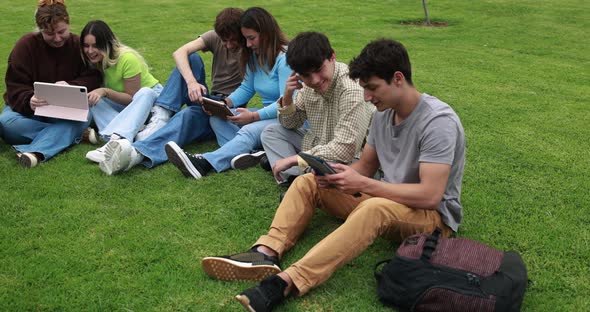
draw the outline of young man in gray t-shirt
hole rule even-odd
[[[336,174],[321,176],[309,174],[298,177],[289,189],[278,208],[268,233],[260,237],[249,251],[229,256],[203,258],[202,266],[209,276],[223,280],[264,280],[258,285],[239,294],[236,298],[249,309],[269,311],[290,293],[303,295],[329,278],[334,271],[359,255],[379,236],[398,242],[413,234],[432,231],[438,226],[446,237],[456,231],[461,221],[460,189],[465,159],[465,141],[463,128],[457,115],[448,105],[429,95],[418,92],[412,84],[410,62],[405,47],[396,41],[382,39],[370,43],[349,65],[349,77],[358,80],[364,91],[364,98],[376,107],[367,141],[359,161],[351,165],[333,164]],[[343,224],[327,236],[298,261],[281,272],[277,262],[298,240],[313,217],[315,206],[334,216],[345,220]],[[381,166],[385,178],[380,181],[371,178]]]

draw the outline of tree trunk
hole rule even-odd
[[[423,6],[426,19],[426,25],[429,26],[431,25],[428,11],[426,3],[426,0],[422,0],[422,2]]]

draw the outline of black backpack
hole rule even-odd
[[[528,279],[525,265],[520,255],[516,251],[501,252],[477,241],[461,238],[440,238],[441,230],[437,228],[431,235],[423,234],[408,237],[399,247],[393,259],[379,262],[375,268],[375,274],[378,284],[378,297],[384,304],[395,307],[402,311],[519,311],[522,303]],[[377,268],[386,263],[379,272]]]

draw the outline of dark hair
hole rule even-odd
[[[218,36],[223,40],[231,39],[235,39],[239,40],[241,37],[241,29],[240,19],[244,11],[238,8],[226,8],[219,12],[216,18],[214,25],[214,29]]]
[[[65,2],[62,0],[40,0],[38,3],[38,7],[35,13],[35,19],[37,26],[40,30],[48,30],[52,29],[58,23],[63,21],[67,24],[70,23],[69,19],[69,15],[66,9]]]
[[[324,34],[316,32],[301,32],[289,43],[286,56],[286,60],[291,69],[298,73],[306,73],[314,71],[320,68],[325,60],[330,59],[334,52],[334,51],[330,44],[329,40]]]
[[[86,35],[94,35],[96,42],[96,48],[100,50],[105,52],[105,57],[109,60],[117,59],[118,55],[116,54],[118,46],[118,40],[108,25],[104,21],[100,20],[95,20],[87,23],[83,29],[80,35],[80,39],[82,42],[80,46],[82,53],[83,58],[86,62],[86,56],[83,52],[84,42]]]
[[[266,73],[274,66],[275,60],[280,53],[285,51],[285,47],[289,41],[280,28],[276,20],[269,12],[262,8],[258,7],[251,7],[245,11],[241,18],[241,27],[251,29],[259,33],[259,42],[258,55],[257,59],[252,58],[253,52],[247,48],[245,39],[242,42],[241,63],[242,71],[245,72],[247,66],[254,72],[256,62]]]
[[[361,51],[360,55],[352,59],[349,65],[349,77],[352,79],[359,79],[362,81],[368,81],[372,76],[376,76],[390,83],[395,72],[398,71],[402,73],[409,84],[413,86],[411,75],[411,66],[408,54],[404,46],[399,42],[389,39],[379,39],[370,43]]]

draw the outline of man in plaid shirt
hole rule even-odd
[[[278,182],[290,182],[302,173],[301,167],[305,168],[305,162],[296,154],[301,151],[322,158],[331,162],[348,163],[360,152],[374,108],[363,100],[363,90],[357,82],[348,77],[348,65],[336,61],[335,54],[327,37],[323,34],[315,32],[305,32],[298,35],[290,42],[287,52],[287,64],[294,70],[287,82],[283,97],[278,102],[280,106],[278,116],[280,123],[268,126],[261,136],[266,155],[274,176]]]

